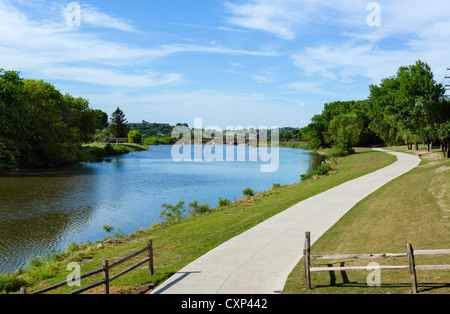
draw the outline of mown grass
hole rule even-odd
[[[236,201],[231,205],[221,207],[205,214],[184,219],[177,223],[163,225],[145,230],[138,230],[133,234],[119,240],[111,239],[100,243],[73,245],[69,252],[62,253],[56,258],[50,258],[39,266],[34,266],[18,274],[14,277],[26,284],[30,292],[41,289],[45,287],[65,280],[70,273],[66,268],[69,262],[80,262],[82,274],[101,267],[103,259],[107,259],[112,263],[144,247],[148,239],[153,239],[155,264],[155,275],[150,277],[148,273],[148,267],[145,265],[111,283],[112,291],[116,293],[136,291],[139,287],[147,285],[157,285],[184,266],[224,242],[278,213],[303,200],[340,184],[391,164],[396,160],[394,156],[368,149],[359,149],[357,154],[339,159],[336,171],[329,175],[289,186],[275,187],[269,191],[257,193],[253,196]],[[82,286],[101,280],[102,275],[82,280]],[[117,268],[112,275],[137,262],[133,260]],[[54,293],[66,293],[77,288],[64,287],[54,291]],[[39,277],[34,272],[38,272],[41,268],[45,274],[52,274]],[[101,293],[101,288],[92,291]],[[174,204],[180,200],[174,200]]]
[[[414,249],[450,249],[450,198],[448,192],[450,188],[450,160],[441,159],[443,155],[434,150],[431,154],[422,149],[418,152],[407,151],[405,147],[395,147],[393,150],[421,154],[422,162],[418,167],[389,183],[362,201],[353,208],[312,246],[311,251],[313,255],[323,255],[369,253],[406,253],[406,244],[411,243]],[[327,272],[311,273],[312,291],[305,290],[303,259],[289,276],[283,294],[335,294],[339,293],[352,294],[390,293],[395,294],[409,293],[411,289],[409,270],[382,270],[381,275],[381,285],[373,287],[367,286],[367,277],[372,271]],[[450,271],[427,271],[417,271],[419,293],[450,293]],[[312,260],[312,265],[321,267],[329,265],[338,266],[366,266],[371,262],[376,262],[382,265],[408,265],[408,259],[403,257],[378,260]],[[450,264],[450,255],[416,256],[416,265],[439,265]]]

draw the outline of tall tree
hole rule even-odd
[[[361,133],[363,129],[363,120],[354,113],[351,114],[342,114],[335,117],[330,123],[328,130],[328,136],[334,147],[338,150],[341,155],[346,155],[354,152],[353,147],[358,143]]]
[[[19,72],[11,71],[4,71],[0,68],[0,168],[5,167],[11,167],[20,166],[25,156],[31,149],[29,142],[30,134],[30,130],[27,119],[27,112],[28,108],[27,97],[22,80],[19,76]]]
[[[370,86],[371,94],[370,98],[378,108],[380,112],[390,124],[390,127],[396,127],[406,143],[410,147],[414,144],[417,151],[418,143],[431,141],[431,137],[435,136],[431,126],[440,119],[437,114],[443,104],[442,99],[445,91],[442,85],[435,82],[433,74],[429,65],[419,60],[413,65],[400,67],[395,77],[391,77],[383,80],[380,86]]]
[[[109,130],[111,134],[115,139],[116,137],[116,144],[118,144],[118,139],[121,138],[127,137],[129,128],[128,123],[122,110],[118,107],[115,112],[111,115],[109,126]]]

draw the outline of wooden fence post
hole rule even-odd
[[[149,263],[149,267],[150,275],[154,275],[154,270],[153,253],[153,242],[151,238],[149,241],[148,239],[148,257],[150,258]]]
[[[311,290],[310,268],[310,232],[306,232],[305,235],[305,247],[303,252],[304,258],[305,277],[306,287],[307,290]]]
[[[409,242],[407,245],[407,252],[409,260],[409,268],[412,286],[412,293],[415,294],[417,293],[417,282],[415,266],[414,251],[411,244]]]
[[[104,294],[109,294],[109,264],[108,260],[103,260],[103,282],[104,280],[103,288]]]
[[[20,292],[22,294],[26,295],[27,294],[27,290],[26,287],[21,287]]]

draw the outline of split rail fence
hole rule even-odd
[[[91,276],[103,273],[103,280],[96,282],[84,287],[71,292],[68,294],[78,294],[94,288],[103,284],[103,294],[109,294],[109,283],[134,269],[146,263],[148,264],[150,275],[154,274],[153,244],[152,240],[148,240],[146,247],[115,262],[110,265],[108,260],[103,260],[102,267],[98,269],[82,275],[51,286],[28,294],[42,294],[70,284],[76,282],[81,282],[81,280]],[[113,276],[110,276],[110,270],[115,267],[120,265],[144,253],[147,253],[147,257],[139,262],[128,268]],[[21,294],[27,294],[26,287],[21,287]]]
[[[409,242],[406,246],[407,248],[407,253],[391,253],[369,254],[355,254],[333,255],[310,255],[311,247],[310,249],[311,243],[310,232],[306,232],[305,241],[305,247],[303,252],[304,258],[306,289],[311,291],[311,272],[349,271],[356,270],[373,270],[373,267],[362,266],[320,267],[311,267],[311,260],[328,260],[351,259],[382,259],[392,257],[403,257],[407,256],[409,261],[409,265],[387,266],[377,266],[376,269],[385,270],[409,270],[413,294],[417,294],[417,281],[416,270],[450,270],[450,265],[416,265],[415,260],[415,256],[420,255],[450,255],[450,249],[432,250],[413,250],[412,246]]]

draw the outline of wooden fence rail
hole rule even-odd
[[[415,256],[422,255],[450,255],[450,249],[432,250],[413,250],[412,245],[408,243],[406,246],[408,252],[404,253],[390,253],[368,254],[353,254],[331,255],[310,255],[311,245],[310,232],[306,232],[305,239],[305,247],[303,252],[304,258],[306,289],[311,290],[311,279],[310,272],[338,271],[361,270],[368,270],[373,269],[373,267],[363,266],[319,267],[311,267],[311,260],[314,259],[322,260],[327,259],[379,259],[393,257],[408,257],[409,265],[387,266],[377,266],[376,269],[385,270],[409,270],[412,287],[412,293],[417,293],[417,283],[416,270],[450,270],[450,265],[415,265]]]
[[[103,278],[101,281],[93,283],[89,285],[71,292],[68,294],[79,294],[85,291],[89,290],[98,286],[103,285],[103,294],[109,294],[109,283],[136,268],[148,262],[150,276],[154,274],[153,244],[152,240],[148,240],[146,247],[119,260],[111,264],[110,265],[108,260],[103,260],[102,267],[98,269],[82,275],[51,286],[28,294],[41,294],[67,285],[71,283],[80,281],[85,278],[101,273],[103,273]],[[115,275],[110,277],[109,270],[124,263],[146,252],[147,252],[147,257],[139,262]],[[21,287],[21,294],[27,294],[25,287]]]

